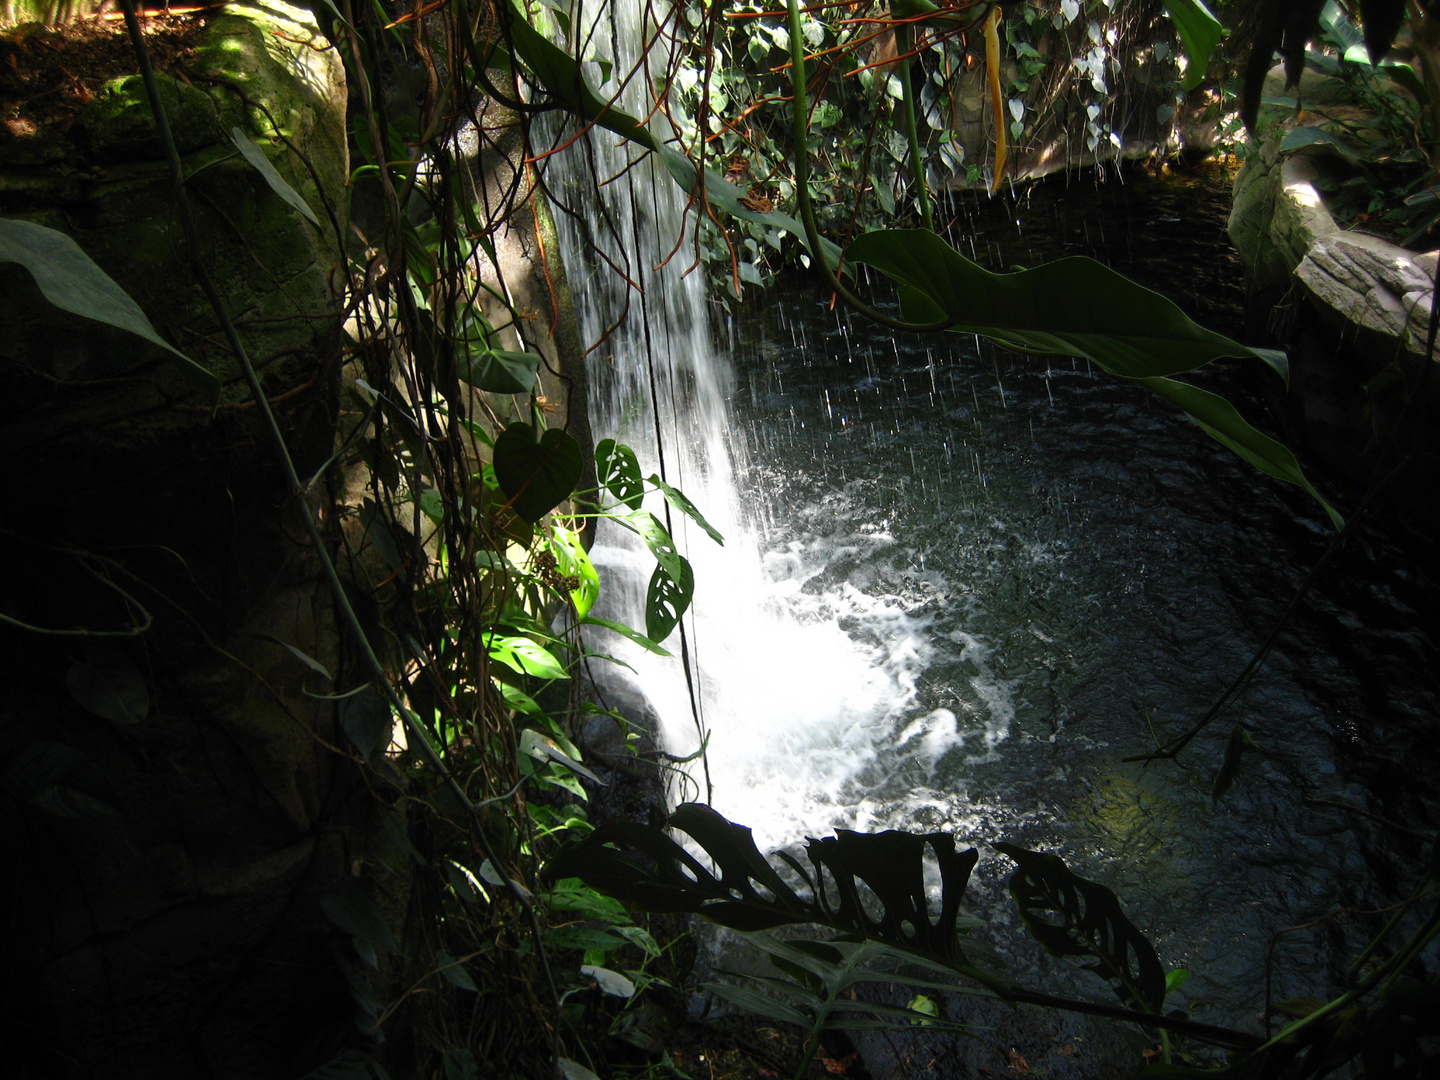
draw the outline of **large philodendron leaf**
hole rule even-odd
[[[1131,378],[1167,376],[1196,369],[1219,357],[1252,358],[1260,354],[1193,322],[1169,299],[1084,256],[1069,257],[1028,270],[999,274],[984,269],[928,230],[874,230],[856,239],[845,252],[847,260],[871,265],[899,283],[903,317],[918,324],[952,320],[951,330],[982,335],[1016,351],[1089,358],[1110,373]]]
[[[1324,509],[1337,530],[1344,527],[1344,519],[1319,493],[1307,479],[1293,453],[1283,444],[1259,431],[1247,422],[1226,398],[1187,383],[1165,378],[1138,380],[1150,390],[1181,408],[1212,437],[1254,466],[1270,475],[1304,488]]]
[[[1107,979],[1124,1004],[1158,1014],[1165,998],[1165,972],[1153,947],[1125,915],[1114,893],[1104,886],[1073,874],[1059,856],[1031,851],[1011,844],[997,843],[993,846],[1019,864],[1008,885],[1019,910],[1023,921],[1032,934],[1053,956],[1084,958],[1091,961],[1083,966]]]
[[[718,877],[661,828],[631,823],[608,825],[564,850],[547,864],[545,874],[552,879],[576,877],[595,888],[652,911],[697,913],[732,929],[750,931],[797,923],[816,924],[946,961],[948,967],[1003,993],[999,979],[967,963],[959,923],[960,906],[978,855],[974,849],[956,852],[954,837],[941,833],[920,835],[891,831],[871,835],[842,831],[835,837],[807,841],[808,871],[784,852],[779,856],[808,884],[809,898],[799,894],[757,850],[749,828],[731,822],[707,806],[692,803],[679,806],[667,824],[689,835],[713,861]],[[923,876],[927,848],[933,853],[940,871],[942,892],[939,915],[931,917]],[[883,907],[878,916],[867,910],[861,892],[867,892]]]
[[[1203,366],[1220,357],[1259,359],[1288,380],[1288,362],[1282,353],[1244,346],[1193,322],[1171,300],[1086,257],[1070,257],[1027,270],[998,274],[984,269],[926,229],[867,232],[849,246],[846,258],[873,266],[898,282],[904,317],[923,324],[951,320],[950,330],[981,335],[1015,351],[1086,357],[1110,373],[1135,380],[1182,409],[1210,435],[1266,473],[1305,488],[1325,510],[1338,529],[1344,521],[1307,480],[1291,450],[1251,426],[1224,397],[1166,377]]]
[[[1225,32],[1222,25],[1201,0],[1162,0],[1179,35],[1187,60],[1187,68],[1182,83],[1184,90],[1196,89],[1205,78],[1211,53]]]
[[[163,339],[134,300],[65,233],[25,220],[0,218],[0,262],[17,262],[29,272],[47,300],[62,310],[124,330],[148,341],[171,354],[179,362],[182,375],[213,404],[219,399],[220,379]]]

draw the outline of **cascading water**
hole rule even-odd
[[[1268,935],[1337,907],[1380,908],[1392,899],[1367,867],[1376,858],[1404,860],[1362,808],[1373,797],[1401,800],[1391,819],[1427,821],[1433,799],[1404,786],[1363,738],[1426,746],[1437,708],[1426,619],[1435,599],[1384,561],[1351,568],[1354,598],[1320,592],[1303,608],[1238,712],[1266,747],[1221,801],[1211,798],[1217,740],[1199,743],[1184,767],[1122,765],[1118,759],[1198,718],[1244,662],[1322,546],[1327,526],[1303,494],[1278,488],[1138,391],[1074,364],[980,354],[963,338],[904,340],[831,313],[809,293],[770,296],[747,307],[720,356],[709,339],[702,273],[684,273],[694,260],[678,186],[613,136],[595,133],[552,158],[547,177],[578,219],[562,219],[563,254],[592,353],[594,430],[634,446],[647,473],[663,470],[727,537],[721,549],[676,514],[676,535],[695,566],[695,600],[687,630],[697,711],[707,731],[714,806],[753,828],[763,850],[842,827],[944,830],[972,843],[1006,839],[1062,852],[1078,870],[1114,886],[1170,965],[1193,967],[1188,1003],[1204,1020],[1248,1024],[1270,973],[1276,998],[1320,991],[1356,945],[1331,923],[1326,938],[1289,934],[1266,961]],[[1154,242],[1154,229],[1196,228],[1197,199],[1182,194],[1183,212],[1066,210],[1051,191],[1016,256],[1035,262],[1111,235],[1110,262],[1147,247],[1184,270],[1171,292],[1200,301],[1236,288],[1237,274],[1188,249],[1189,235]],[[688,754],[699,742],[685,669],[614,641],[604,644],[632,665],[672,753]],[[652,559],[623,528],[607,526],[596,541],[608,616],[639,626]],[[624,2],[581,31],[613,48],[614,79],[642,65],[639,11]],[[976,890],[994,889],[1004,860],[982,858]],[[1011,246],[1017,217],[1038,212],[1021,205],[1006,213]],[[1026,971],[1034,951],[1021,946],[1016,963]],[[990,918],[1007,918],[997,897]]]
[[[855,593],[846,606],[874,624],[877,640],[862,645],[841,629],[834,610],[796,608],[796,580],[777,580],[762,563],[754,536],[767,511],[753,485],[747,448],[729,409],[733,375],[728,357],[717,354],[707,323],[704,268],[697,268],[683,193],[652,156],[598,129],[550,159],[546,179],[572,213],[557,215],[564,259],[586,343],[597,344],[590,358],[592,426],[598,437],[612,437],[636,450],[645,476],[657,471],[687,495],[726,539],[721,548],[679,514],[671,515],[675,538],[694,566],[694,601],[684,629],[690,669],[612,639],[604,646],[634,667],[636,684],[657,716],[666,748],[680,756],[698,749],[702,729],[710,738],[705,777],[696,766],[697,787],[710,780],[716,808],[755,827],[758,842],[776,846],[850,820],[835,804],[838,788],[870,755],[876,729],[898,713],[913,692],[913,630],[899,611]],[[626,73],[635,73],[618,104],[638,115],[648,111],[648,85],[642,45],[657,37],[632,0],[576,10],[576,31],[609,60],[608,71],[592,63],[592,75],[607,93]],[[643,629],[645,592],[653,560],[632,532],[603,521],[592,556],[602,574],[601,614]],[[679,633],[665,644],[679,653]]]

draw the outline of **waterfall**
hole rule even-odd
[[[654,156],[598,127],[548,159],[546,181],[569,212],[556,214],[564,260],[589,357],[592,426],[597,438],[612,437],[636,450],[645,477],[657,472],[684,492],[726,539],[720,547],[678,512],[670,515],[675,539],[694,567],[695,592],[684,635],[690,675],[680,657],[679,631],[664,643],[678,657],[666,661],[614,637],[603,646],[634,669],[634,681],[658,720],[660,739],[672,755],[690,755],[709,737],[708,768],[691,767],[694,783],[673,787],[672,797],[708,799],[707,776],[717,809],[756,828],[757,839],[777,844],[854,820],[840,810],[839,787],[867,762],[874,726],[913,689],[842,632],[831,610],[806,612],[796,603],[794,579],[765,566],[756,539],[767,511],[729,405],[733,374],[728,357],[717,351],[707,318],[706,273],[698,258],[684,195]],[[587,65],[603,96],[634,71],[619,103],[634,116],[649,112],[649,78],[640,44],[656,36],[635,0],[618,2],[576,9],[575,32],[609,62]],[[636,536],[612,522],[602,522],[591,555],[601,573],[602,593],[596,613],[643,629],[645,591],[654,561]],[[660,515],[659,495],[650,495],[645,506]]]

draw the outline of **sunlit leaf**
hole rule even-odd
[[[520,753],[542,761],[554,761],[597,784],[603,784],[602,780],[592,771],[562,750],[554,739],[533,729],[526,729],[519,734],[518,749]]]
[[[1205,78],[1211,53],[1224,33],[1224,28],[1201,0],[1162,0],[1179,35],[1188,63],[1181,86],[1186,90],[1195,89]]]
[[[668,657],[672,655],[669,651],[660,646],[657,642],[626,625],[600,617],[589,615],[580,620],[582,624],[600,626],[619,634],[648,651],[657,655]]]
[[[577,618],[583,621],[592,608],[600,593],[600,578],[578,534],[556,523],[552,531],[552,549],[557,559],[557,568],[561,574],[578,582],[578,586],[568,591]]]
[[[633,998],[637,988],[630,979],[618,972],[595,965],[583,965],[580,970],[582,974],[594,979],[604,993],[623,998]]]
[[[213,404],[219,398],[221,383],[217,376],[162,339],[136,302],[65,233],[27,221],[0,217],[0,262],[17,262],[30,273],[47,300],[62,310],[125,330],[155,344],[178,359],[186,379]]]
[[[567,672],[550,651],[531,639],[522,636],[488,633],[483,636],[483,643],[491,659],[499,661],[517,672],[547,679],[561,679],[567,677]]]

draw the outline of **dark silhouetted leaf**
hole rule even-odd
[[[21,746],[0,771],[0,789],[59,817],[73,818],[118,815],[108,780],[93,761],[69,745],[47,741],[35,741]]]
[[[506,428],[496,440],[493,459],[494,473],[501,490],[507,497],[514,512],[525,521],[533,524],[558,505],[573,492],[582,470],[582,454],[578,441],[560,428],[547,429],[537,440],[533,429],[529,424],[517,423]]]
[[[380,952],[399,952],[399,943],[371,896],[357,884],[345,882],[336,891],[325,893],[320,900],[322,909],[334,924],[360,942]]]
[[[354,746],[367,761],[379,751],[389,746],[393,736],[394,721],[390,706],[381,692],[372,685],[357,694],[343,699],[340,705],[340,717],[343,728]]]
[[[924,323],[953,319],[952,331],[984,335],[1016,351],[1087,357],[1111,373],[1133,378],[1170,375],[1194,369],[1220,357],[1252,358],[1253,351],[1194,323],[1169,299],[1130,280],[1094,260],[1077,255],[1027,270],[997,275],[972,262],[931,231],[914,229],[874,231],[859,236],[846,251],[847,259],[871,265],[902,285],[901,297],[906,319]]]
[[[30,273],[48,301],[63,310],[134,333],[176,357],[187,380],[213,404],[219,397],[221,384],[217,376],[162,339],[136,302],[65,233],[27,221],[0,217],[0,262],[17,262]]]
[[[149,696],[144,677],[132,660],[124,653],[112,648],[97,646],[88,650],[85,660],[74,662],[66,675],[67,688],[74,700],[90,713],[120,724],[135,724],[145,719],[149,711]]]
[[[631,823],[607,825],[561,853],[546,866],[547,878],[578,877],[590,886],[655,912],[694,911],[732,929],[751,931],[792,923],[815,923],[963,965],[964,955],[959,930],[959,909],[978,855],[973,848],[957,853],[953,836],[937,833],[922,836],[890,831],[871,835],[843,831],[835,837],[807,841],[808,873],[790,856],[781,855],[814,889],[811,899],[802,898],[756,849],[749,828],[730,822],[707,806],[692,803],[679,806],[667,824],[689,835],[713,861],[718,877],[669,836],[665,829]],[[927,848],[939,867],[942,889],[939,913],[930,917],[923,875]],[[864,909],[860,887],[869,889],[885,909],[877,918]]]
[[[1019,864],[1009,881],[1010,892],[1020,910],[1021,918],[1034,937],[1054,956],[1089,958],[1084,967],[1106,978],[1124,1003],[1151,1012],[1158,1012],[1164,1001],[1166,977],[1155,950],[1124,914],[1116,897],[1108,888],[1073,874],[1058,855],[1037,853],[1005,842],[993,846]]]
[[[1216,774],[1212,788],[1212,800],[1218,802],[1233,784],[1239,773],[1243,755],[1246,749],[1259,749],[1242,723],[1235,723],[1227,737],[1222,763]]]
[[[478,993],[478,986],[460,961],[443,951],[436,951],[434,961],[439,972],[448,982],[457,987],[471,992]]]

